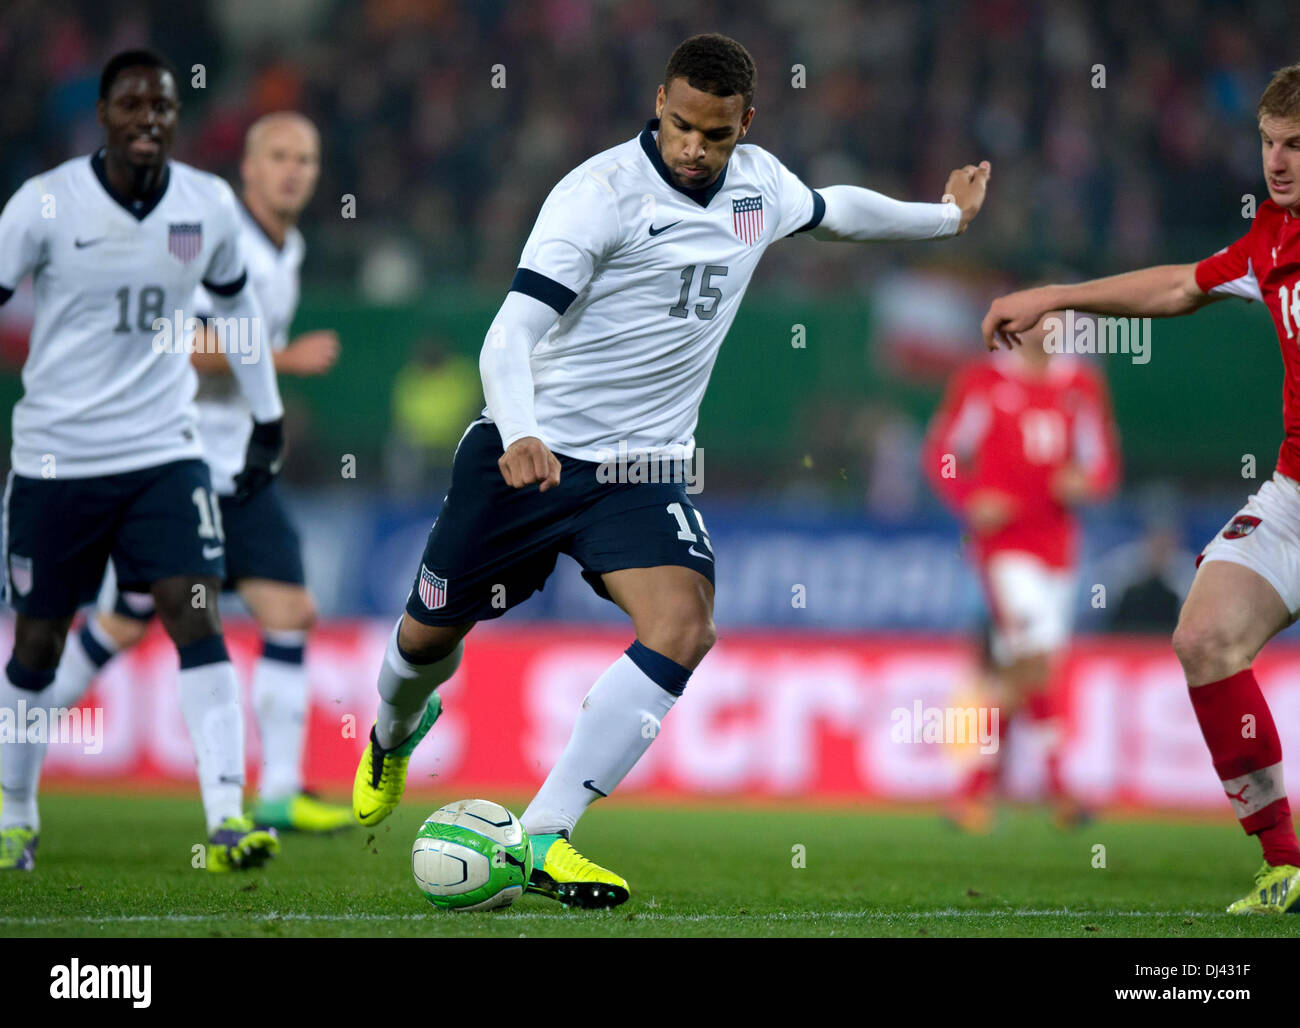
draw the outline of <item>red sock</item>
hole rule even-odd
[[[1029,720],[1048,733],[1048,746],[1045,758],[1046,783],[1049,799],[1060,800],[1066,796],[1062,771],[1063,718],[1058,690],[1049,685],[1029,696],[1025,707]]]
[[[1268,863],[1300,865],[1300,846],[1294,830],[1283,780],[1281,743],[1271,713],[1251,669],[1246,669],[1220,681],[1189,689],[1191,700],[1216,771],[1245,833],[1258,835]]]
[[[958,793],[964,800],[983,800],[989,798],[996,789],[999,782],[1002,764],[1001,759],[1006,737],[1006,726],[1004,722],[999,729],[999,749],[993,753],[981,753],[976,756],[974,764],[962,784]]]

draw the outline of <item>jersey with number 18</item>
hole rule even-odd
[[[239,244],[239,217],[234,193],[222,179],[178,162],[169,162],[160,192],[147,202],[135,202],[114,193],[107,179],[102,153],[75,158],[25,182],[0,212],[0,300],[5,300],[29,273],[34,278],[35,316],[22,377],[24,394],[14,408],[12,468],[18,476],[72,478],[117,474],[202,455],[194,401],[196,378],[186,346],[196,287],[202,282],[209,290],[231,296],[243,287],[246,276]],[[248,326],[246,340],[255,345],[260,326]]]

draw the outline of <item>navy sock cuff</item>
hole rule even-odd
[[[6,666],[6,674],[10,682],[17,688],[33,692],[38,692],[53,682],[55,675],[55,669],[41,670],[33,670],[19,663],[12,655]]]
[[[681,696],[692,672],[669,658],[643,645],[640,641],[636,640],[625,652],[635,665],[653,681],[666,691],[675,696]]]
[[[223,634],[218,633],[178,648],[181,670],[217,663],[229,660]]]
[[[101,668],[112,658],[113,654],[102,646],[92,633],[88,622],[83,624],[78,634],[78,639],[84,651],[96,668]]]
[[[283,645],[263,638],[262,658],[272,660],[292,665],[301,665],[304,663],[305,645]]]

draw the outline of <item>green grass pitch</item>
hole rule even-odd
[[[422,817],[452,796],[413,796],[375,831],[358,828],[329,837],[285,836],[282,855],[263,871],[217,876],[191,867],[192,846],[202,842],[197,797],[52,792],[42,799],[43,830],[35,874],[0,875],[0,935],[84,937],[149,936],[706,936],[837,936],[1268,937],[1300,934],[1300,918],[1229,918],[1222,909],[1246,890],[1258,861],[1257,848],[1225,815],[1219,822],[1128,817],[1103,820],[1070,833],[1058,832],[1044,813],[1027,809],[1005,811],[994,834],[973,839],[954,832],[934,812],[800,806],[667,805],[615,800],[597,805],[584,819],[575,840],[582,851],[627,877],[633,898],[612,912],[569,911],[541,897],[527,896],[504,912],[453,914],[433,910],[418,892],[410,875],[409,850]],[[494,797],[519,812],[521,797]],[[1105,846],[1105,868],[1094,867],[1098,846]]]

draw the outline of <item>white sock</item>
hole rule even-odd
[[[570,832],[589,804],[601,794],[610,795],[644,753],[658,733],[663,718],[678,697],[657,684],[625,652],[598,680],[581,703],[570,739],[535,798],[521,816],[521,824],[530,835]],[[590,782],[599,793],[583,783]]]
[[[450,654],[430,664],[414,665],[404,658],[398,646],[399,619],[387,645],[377,684],[381,699],[376,716],[375,733],[381,748],[392,749],[409,739],[418,727],[429,700],[437,686],[450,679],[459,665],[464,651],[463,639]]]
[[[64,649],[53,686],[53,697],[50,702],[57,707],[72,707],[79,703],[102,668],[117,652],[116,642],[99,626],[95,613],[91,613],[80,630],[70,634]],[[90,635],[88,641],[83,635]]]
[[[101,666],[89,654],[79,631],[68,636],[54,681],[40,691],[19,689],[10,682],[7,675],[0,676],[0,707],[15,710],[19,699],[25,700],[27,711],[39,706],[58,711],[75,707],[83,697]],[[0,760],[0,790],[3,794],[0,804],[0,828],[28,825],[39,831],[38,788],[47,742],[16,741],[5,745]],[[116,651],[116,646],[103,630],[93,631],[97,627],[93,613],[82,630],[93,632],[89,646],[107,661]]]
[[[252,696],[261,738],[263,763],[259,792],[262,800],[279,800],[302,791],[301,765],[307,727],[308,685],[306,669],[302,661],[302,650],[306,636],[305,632],[268,632],[264,633],[266,644],[263,655],[255,665],[252,684]]]
[[[227,818],[242,815],[242,790],[244,779],[243,727],[240,707],[238,679],[228,659],[187,666],[183,657],[179,677],[180,703],[195,751],[199,782],[208,829],[210,833]]]
[[[49,706],[53,683],[40,690],[23,689],[14,685],[7,674],[0,674],[0,710],[8,713],[9,724],[15,729],[16,739],[0,743],[0,829],[27,826],[38,832],[40,827],[37,797],[41,765],[46,746],[46,741],[35,742],[27,741],[27,712],[38,706]]]

